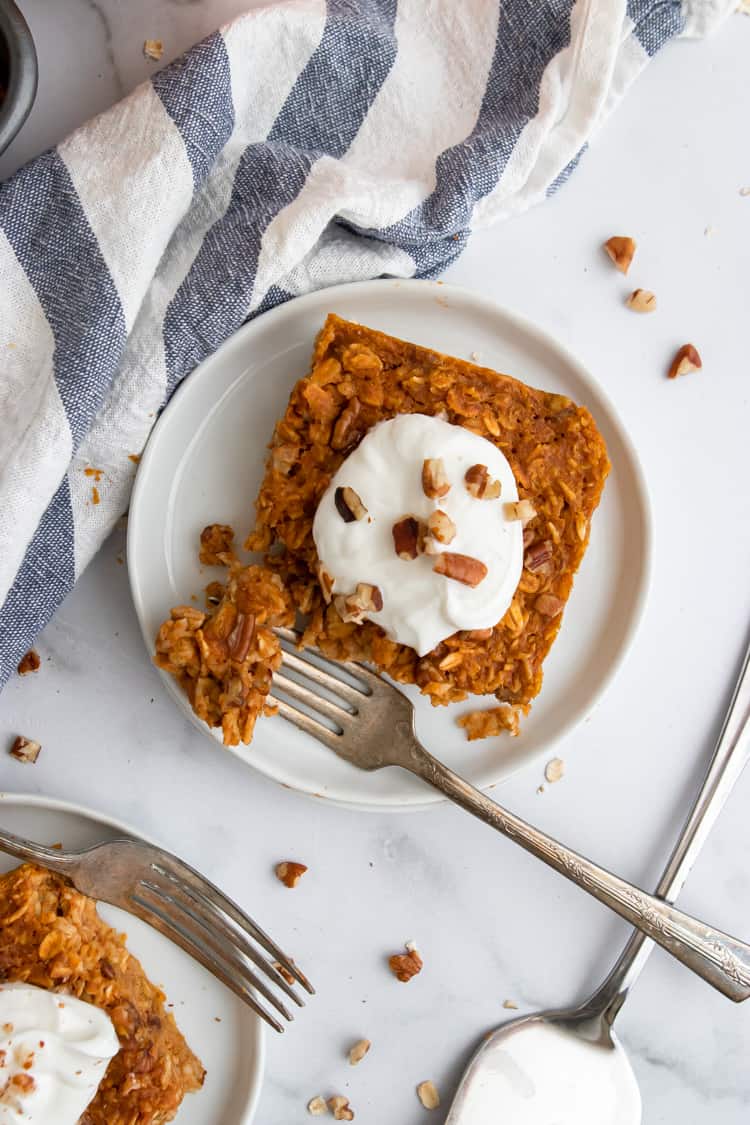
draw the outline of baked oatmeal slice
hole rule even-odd
[[[121,1046],[105,1072],[95,1096],[80,1119],[80,1125],[161,1125],[174,1119],[185,1094],[202,1087],[205,1071],[178,1029],[173,1016],[165,1010],[165,995],[149,981],[140,963],[127,950],[124,938],[99,918],[94,901],[76,891],[63,877],[28,863],[0,877],[0,982],[24,982],[59,994],[73,996],[108,1013]]]
[[[210,608],[206,611],[187,605],[173,608],[169,619],[160,626],[156,641],[155,664],[173,676],[185,692],[196,715],[210,726],[222,728],[224,745],[250,743],[258,715],[264,710],[274,672],[281,663],[280,645],[270,626],[291,624],[295,616],[278,574],[262,566],[241,567],[231,551],[231,528],[212,524],[201,535],[201,561],[210,565],[218,563],[229,566],[226,584],[212,582],[208,589]]]
[[[330,315],[316,340],[310,373],[294,386],[285,414],[276,425],[265,475],[256,502],[256,523],[246,546],[266,552],[265,565],[280,576],[300,612],[310,616],[303,643],[316,645],[334,659],[368,659],[399,682],[416,683],[435,705],[460,700],[471,694],[494,694],[501,703],[528,704],[541,689],[543,662],[560,628],[564,607],[588,542],[591,518],[600,498],[609,467],[605,444],[589,412],[564,396],[537,390],[511,377]],[[376,423],[406,413],[436,414],[489,440],[501,450],[511,465],[521,498],[533,515],[524,528],[524,568],[510,608],[492,629],[455,633],[423,657],[407,646],[394,643],[375,623],[344,621],[320,588],[320,566],[311,529],[318,503],[344,459]]]

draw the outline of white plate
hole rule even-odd
[[[132,595],[148,651],[152,654],[155,635],[171,606],[199,598],[214,572],[198,566],[197,549],[200,530],[210,522],[233,524],[240,543],[253,523],[254,503],[275,421],[283,412],[293,383],[307,372],[314,338],[329,310],[406,339],[507,372],[534,386],[565,394],[590,408],[608,445],[613,468],[593,523],[591,543],[567,609],[561,632],[545,664],[545,684],[517,739],[499,738],[468,744],[454,720],[467,703],[435,709],[414,690],[419,735],[440,757],[479,787],[490,787],[549,750],[589,713],[616,671],[632,639],[644,605],[650,562],[650,514],[644,483],[635,453],[606,395],[573,357],[535,327],[471,292],[429,281],[375,281],[332,288],[290,301],[243,327],[188,378],[169,404],[152,433],[139,468],[129,516],[128,561]],[[441,800],[436,793],[399,769],[362,773],[279,718],[260,720],[252,746],[234,750],[244,761],[291,788],[363,808],[418,807]],[[197,720],[172,677],[159,673],[180,709],[210,737],[222,738]]]
[[[134,916],[106,904],[98,904],[99,912],[108,924],[127,935],[127,947],[140,961],[148,977],[164,990],[178,1025],[191,1048],[202,1061],[207,1071],[203,1089],[186,1096],[174,1121],[179,1125],[250,1125],[261,1088],[265,1053],[263,1027],[258,1017],[178,947]],[[127,835],[138,838],[138,834],[123,823],[75,805],[36,796],[0,794],[0,816],[5,830],[41,843],[62,843],[65,849],[87,848],[99,842]],[[0,854],[0,873],[18,865],[13,858]]]

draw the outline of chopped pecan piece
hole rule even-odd
[[[430,515],[427,522],[427,529],[432,538],[443,544],[450,544],[455,537],[456,531],[456,527],[454,521],[443,511],[438,509]]]
[[[204,565],[230,565],[235,559],[233,548],[234,534],[233,528],[229,525],[213,524],[205,527],[202,531],[200,537],[199,561]]]
[[[42,747],[40,743],[22,736],[17,736],[10,749],[11,756],[24,763],[33,764],[37,761]]]
[[[18,675],[25,675],[29,673],[36,672],[40,668],[41,662],[40,658],[37,652],[32,648],[25,654],[17,666]]]
[[[249,651],[255,629],[255,615],[238,612],[235,624],[227,639],[228,651],[230,658],[240,662],[245,660]]]
[[[429,1081],[423,1081],[418,1085],[417,1090],[418,1097],[424,1108],[430,1110],[440,1107],[440,1098],[437,1090],[433,1082]]]
[[[367,509],[362,502],[357,492],[348,486],[337,487],[334,496],[335,507],[344,521],[348,523],[362,519],[367,513]]]
[[[483,581],[488,572],[487,566],[482,562],[470,556],[449,552],[444,552],[437,557],[433,570],[437,573],[460,582],[471,587],[476,587]]]
[[[413,516],[407,516],[393,524],[392,532],[395,551],[399,558],[405,561],[417,559],[420,530],[419,523]]]
[[[656,295],[649,291],[637,287],[627,298],[625,303],[627,307],[634,311],[641,313],[647,313],[655,311],[657,306]]]
[[[320,1096],[316,1096],[310,1100],[307,1106],[308,1114],[315,1116],[320,1116],[328,1113],[328,1107],[325,1099]]]
[[[364,1058],[371,1048],[371,1041],[367,1039],[362,1039],[352,1046],[348,1053],[349,1063],[353,1066],[359,1064]]]
[[[278,864],[275,869],[275,873],[277,877],[286,887],[291,889],[296,887],[302,877],[308,869],[306,865],[293,861],[285,861]]]
[[[422,470],[422,487],[426,496],[431,499],[443,498],[449,491],[451,486],[446,474],[443,460],[439,458],[424,459]]]
[[[514,502],[509,502],[504,505],[505,518],[511,521],[520,521],[525,524],[529,522],[536,517],[537,513],[531,501],[525,499]]]
[[[349,401],[342,411],[334,426],[331,441],[331,447],[336,450],[342,450],[353,444],[361,434],[361,429],[357,428],[357,420],[361,412],[361,402],[355,395]]]
[[[334,605],[342,620],[346,623],[361,623],[368,613],[379,612],[383,607],[383,599],[379,587],[363,583],[358,583],[355,593],[347,595],[338,595],[333,599]]]
[[[467,490],[474,498],[487,500],[499,498],[501,492],[501,482],[490,477],[487,467],[481,464],[472,465],[466,472],[465,481]]]
[[[535,573],[546,570],[553,557],[553,544],[548,540],[535,543],[528,547],[524,556],[524,565],[526,569],[533,573]]]
[[[328,1099],[328,1106],[332,1113],[335,1120],[342,1121],[351,1121],[355,1118],[347,1098],[341,1095],[337,1095]]]
[[[545,768],[545,778],[550,784],[558,782],[564,775],[564,761],[556,756],[548,762]]]
[[[626,275],[635,253],[636,247],[636,243],[632,238],[625,236],[613,236],[604,243],[604,250],[620,272]]]
[[[696,348],[691,344],[684,344],[677,352],[670,366],[668,373],[668,377],[672,379],[702,368],[702,361]]]
[[[416,949],[410,949],[407,953],[394,955],[389,958],[389,967],[396,978],[401,982],[405,983],[410,980],[422,970],[423,964],[422,958]]]
[[[564,601],[558,597],[548,593],[542,593],[535,601],[535,607],[541,615],[551,618],[558,616],[562,611],[564,607]]]

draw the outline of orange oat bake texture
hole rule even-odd
[[[528,704],[542,688],[542,664],[559,630],[564,607],[589,540],[591,518],[599,502],[609,467],[605,444],[589,411],[561,395],[534,389],[513,377],[397,339],[330,313],[316,341],[309,374],[294,386],[285,413],[275,427],[265,474],[256,502],[256,522],[246,547],[265,553],[264,565],[279,576],[298,610],[308,619],[302,643],[316,645],[331,658],[368,660],[398,681],[417,684],[435,705],[461,700],[472,694],[493,694],[501,703]],[[437,414],[493,442],[506,456],[514,473],[520,498],[530,500],[537,515],[524,528],[525,565],[511,606],[492,630],[454,633],[421,659],[412,648],[394,642],[373,622],[344,622],[321,590],[312,526],[317,506],[336,470],[373,425],[403,413]]]
[[[64,878],[42,868],[26,864],[0,876],[0,982],[22,982],[59,993],[62,1003],[68,994],[104,1010],[111,1018],[121,1048],[110,1062],[93,1099],[82,1116],[78,1125],[161,1125],[174,1119],[185,1094],[201,1088],[205,1072],[198,1058],[193,1054],[165,1006],[165,995],[148,980],[138,960],[127,951],[124,938],[99,918],[94,901],[76,891]]]

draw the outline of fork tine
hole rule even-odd
[[[282,649],[283,664],[304,675],[347,701],[357,705],[367,694],[321,668],[304,657]]]
[[[153,871],[158,873],[161,880],[153,885],[149,879],[149,884],[157,887],[159,892],[173,899],[179,898],[180,904],[212,933],[216,930],[220,936],[238,946],[242,954],[264,973],[291,999],[300,1007],[304,1007],[304,1000],[292,988],[283,977],[255,948],[247,939],[245,933],[230,923],[224,914],[206,897],[198,892],[164,868],[152,867]],[[275,999],[270,995],[268,999],[275,1004]]]
[[[136,896],[130,896],[127,909],[179,946],[189,955],[200,963],[277,1032],[282,1033],[285,1029],[272,1014],[256,1001],[249,989],[228,972],[222,962],[213,957],[211,953],[162,915],[159,910]]]
[[[323,724],[317,721],[284,701],[269,695],[268,702],[277,708],[281,716],[333,750],[338,753],[340,749],[340,737]]]
[[[343,728],[345,721],[354,717],[351,712],[327,699],[278,671],[273,676],[274,687],[279,689],[296,701],[304,703],[314,711],[325,715]]]
[[[367,680],[363,674],[367,669],[366,665],[353,661],[337,660],[327,655],[315,646],[308,645],[302,650],[306,653],[312,653],[331,666],[332,671],[327,673],[323,670],[321,672],[335,680],[336,686],[343,683],[336,675],[336,672],[343,670],[356,679]],[[298,646],[303,634],[294,629],[282,627],[274,627],[273,631],[280,638],[295,646],[296,651],[299,652]],[[282,649],[285,658],[294,654]],[[299,657],[306,665],[310,663],[303,657]],[[367,672],[370,679],[374,675],[379,679],[376,674]],[[358,696],[368,693],[359,691]],[[343,686],[348,686],[344,682]]]
[[[170,853],[154,847],[149,847],[149,863],[152,868],[163,872],[188,887],[193,894],[209,901],[229,917],[244,934],[252,938],[288,971],[292,974],[310,995],[315,995],[315,990],[306,977],[296,965],[257,923],[246,914],[216,886],[182,860]]]
[[[195,937],[195,927],[200,927],[200,932],[197,938],[215,956],[221,959],[256,991],[260,993],[285,1019],[291,1021],[294,1017],[289,1011],[246,962],[234,944],[224,942],[214,934],[210,922],[196,912],[193,905],[185,900],[185,896],[180,897],[177,885],[160,886],[154,883],[141,881],[139,885],[139,894],[146,890],[149,895],[157,900],[164,916],[176,926],[180,925],[184,932]]]

